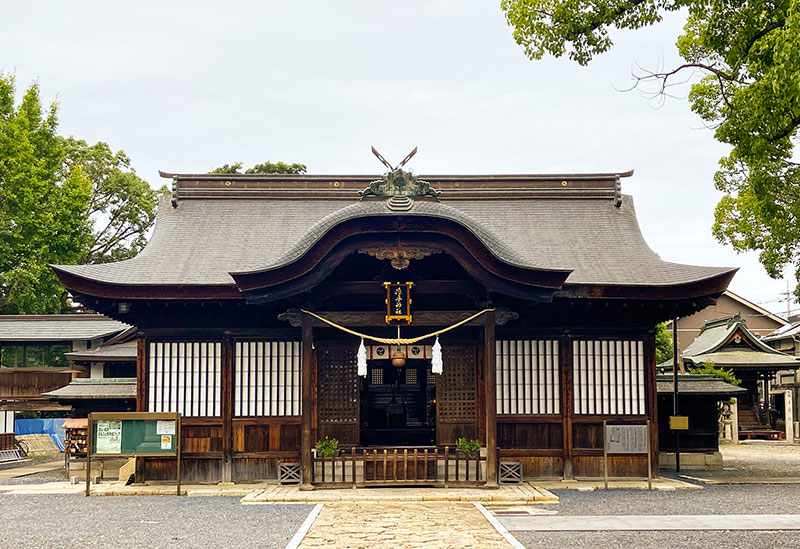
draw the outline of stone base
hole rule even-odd
[[[683,452],[680,453],[680,462],[681,470],[702,470],[723,469],[723,464],[721,452],[716,452],[693,453]],[[662,469],[675,469],[675,452],[659,452],[659,464]]]

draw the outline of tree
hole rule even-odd
[[[700,366],[689,369],[689,373],[695,375],[714,375],[724,382],[731,384],[738,387],[742,382],[730,371],[722,368],[717,368],[713,362],[705,362]]]
[[[68,309],[67,294],[48,265],[111,261],[132,257],[144,246],[147,233],[154,220],[159,195],[167,192],[166,187],[156,191],[134,173],[124,152],[114,152],[103,142],[90,146],[80,140],[57,135],[57,106],[54,102],[46,109],[42,106],[37,83],[30,86],[17,105],[15,99],[15,83],[13,77],[0,74],[0,313],[53,313]]]
[[[91,195],[91,184],[85,176],[76,170],[64,169],[65,152],[63,143],[56,134],[57,120],[57,106],[54,102],[47,110],[42,107],[37,83],[30,86],[16,107],[14,78],[0,74],[0,313],[47,313],[60,311],[64,303],[63,290],[48,263],[72,263],[81,258],[91,239],[91,232],[86,205]]]
[[[113,152],[107,143],[99,142],[90,146],[84,141],[71,138],[63,139],[66,157],[64,165],[67,172],[78,171],[90,180],[92,186],[91,199],[88,206],[88,214],[93,226],[92,240],[84,256],[80,258],[79,263],[100,263],[123,260],[135,256],[147,243],[147,233],[155,220],[159,196],[170,193],[165,185],[159,190],[152,189],[148,183],[136,175],[130,164],[130,160],[123,151]]]
[[[673,337],[671,331],[667,329],[665,321],[657,325],[655,335],[656,357],[656,364],[660,364],[672,358],[674,350],[673,343]]]
[[[768,275],[778,278],[785,267],[793,264],[796,276],[800,276],[800,166],[795,160],[794,149],[800,125],[800,0],[575,0],[564,2],[553,0],[502,0],[501,5],[517,41],[530,59],[541,59],[546,53],[559,57],[565,55],[583,66],[613,46],[610,29],[636,29],[657,23],[665,13],[684,8],[689,12],[687,22],[677,44],[683,63],[665,72],[640,72],[636,82],[656,82],[662,95],[677,75],[689,71],[699,71],[704,77],[691,86],[689,97],[691,108],[713,129],[718,140],[731,146],[730,154],[722,158],[714,180],[715,187],[725,194],[716,208],[713,234],[721,242],[731,244],[736,251],[757,250]]]
[[[261,164],[257,164],[245,171],[244,174],[305,174],[308,168],[303,164],[297,163],[287,164],[283,162],[273,163],[268,161]],[[217,174],[240,174],[243,166],[241,162],[236,162],[232,164],[226,164],[213,170],[208,173]]]

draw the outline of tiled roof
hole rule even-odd
[[[47,393],[43,393],[42,396],[54,400],[83,399],[136,399],[137,380],[133,378],[78,378],[71,381],[68,385]]]
[[[137,344],[136,340],[118,344],[104,345],[93,349],[64,353],[69,360],[78,361],[135,361],[137,356]]]
[[[714,375],[682,374],[678,376],[678,390],[680,394],[699,395],[715,395],[721,398],[726,398],[746,393],[746,389],[732,385],[723,381]],[[657,391],[658,395],[672,394],[674,384],[672,375],[657,375]]]
[[[387,209],[385,199],[359,199],[353,191],[352,199],[332,198],[325,192],[310,190],[299,196],[287,196],[284,191],[262,191],[255,199],[239,188],[249,182],[235,180],[229,196],[223,190],[203,191],[179,200],[176,209],[163,200],[151,241],[137,257],[123,262],[94,265],[60,266],[56,268],[93,281],[125,285],[234,285],[231,273],[262,271],[297,259],[326,232],[344,220],[360,216],[427,216],[452,220],[469,230],[502,261],[527,268],[571,271],[566,284],[672,286],[693,283],[734,271],[728,268],[688,266],[664,261],[647,246],[640,231],[630,196],[621,196],[621,206],[615,207],[613,189],[610,193],[562,195],[554,192],[540,196],[529,190],[506,189],[489,192],[476,187],[442,194],[440,202],[430,199],[416,199],[411,211],[393,212]]]
[[[65,314],[63,315],[0,315],[0,342],[55,341],[90,340],[116,334],[128,328],[127,324],[96,314]]]

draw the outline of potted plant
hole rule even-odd
[[[317,441],[315,447],[318,454],[320,454],[326,458],[330,458],[338,449],[339,444],[338,439],[334,438],[329,438],[327,435],[324,439]]]
[[[461,437],[456,440],[456,445],[459,451],[466,456],[470,456],[472,455],[481,448],[480,442],[477,440],[470,440],[465,437]]]

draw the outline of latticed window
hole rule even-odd
[[[178,412],[185,416],[194,417],[221,416],[221,342],[205,342],[190,341],[150,342],[148,352],[148,409],[152,412]]]
[[[234,360],[234,416],[288,416],[301,414],[301,383],[302,343],[297,341],[237,341],[235,345]]]
[[[640,340],[574,340],[573,345],[573,375],[574,409],[575,414],[622,415],[638,415],[645,414],[645,390],[644,343]]]
[[[497,340],[496,345],[496,359],[497,413],[503,415],[559,414],[561,410],[559,354],[558,340]]]

